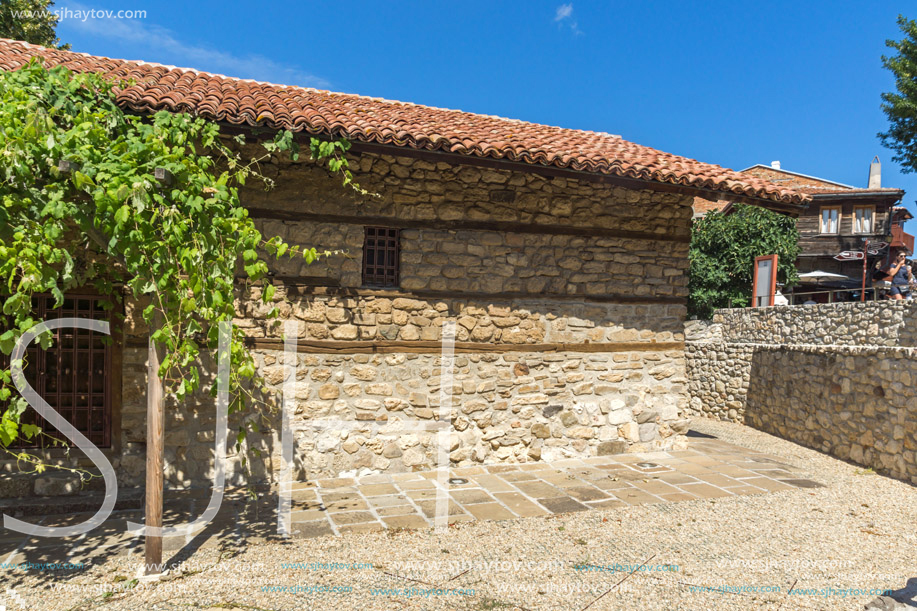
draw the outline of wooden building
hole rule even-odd
[[[898,248],[906,249],[909,256],[913,254],[914,238],[903,230],[904,222],[912,217],[906,209],[898,205],[905,193],[901,189],[881,187],[881,177],[877,161],[872,164],[871,176],[867,188],[860,188],[784,170],[779,167],[756,165],[741,172],[812,195],[812,202],[798,218],[800,252],[797,264],[798,272],[804,273],[818,270],[840,274],[856,279],[861,278],[863,261],[839,261],[834,258],[843,251],[863,251],[867,239],[871,244],[884,243],[890,245],[877,254],[868,256],[867,265],[870,269],[877,259],[885,261],[889,253]]]
[[[797,268],[800,274],[817,271],[845,275],[850,280],[818,281],[820,287],[851,288],[862,286],[863,260],[836,260],[837,256],[844,252],[863,252],[867,240],[873,245],[883,243],[887,245],[874,254],[867,253],[867,269],[871,269],[878,260],[884,265],[891,253],[900,248],[906,250],[909,256],[913,254],[914,237],[904,231],[904,223],[913,216],[900,204],[904,191],[900,189],[882,187],[880,165],[877,158],[871,165],[866,189],[782,169],[777,161],[769,165],[756,165],[741,171],[742,174],[765,180],[810,195],[811,201],[799,215],[797,221],[800,251],[797,261]],[[728,197],[720,197],[715,200],[698,198],[694,206],[695,219],[711,211],[727,211],[733,200]]]

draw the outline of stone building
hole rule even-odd
[[[720,194],[797,214],[807,201],[803,195],[715,166],[653,150],[605,133],[586,132],[372,98],[238,80],[191,70],[51,50],[11,41],[0,41],[0,68],[11,70],[39,54],[49,63],[136,81],[118,95],[125,109],[143,113],[162,109],[194,112],[223,124],[227,134],[279,128],[351,140],[350,162],[357,182],[380,197],[361,197],[341,185],[339,178],[307,161],[276,157],[262,168],[277,184],[273,190],[246,189],[240,198],[267,235],[280,235],[291,242],[345,253],[312,264],[285,262],[273,268],[281,319],[300,321],[294,424],[300,478],[367,470],[382,472],[434,467],[436,459],[435,432],[398,430],[407,423],[432,422],[439,404],[443,322],[456,323],[455,361],[449,455],[453,464],[517,462],[675,447],[685,443],[687,398],[683,333],[692,202],[696,196],[716,197]],[[129,301],[123,337],[106,357],[118,371],[110,376],[99,417],[110,423],[98,445],[107,447],[123,485],[142,484],[145,441],[146,331]],[[171,486],[205,484],[212,473],[213,401],[206,393],[166,412],[166,479]],[[284,381],[281,328],[268,323],[256,294],[240,295],[238,325],[244,328],[268,386],[279,391]],[[276,429],[267,429],[249,442],[262,450],[263,464],[254,466],[255,475],[270,477],[280,448]],[[325,418],[355,423],[344,431],[315,428],[308,424]]]

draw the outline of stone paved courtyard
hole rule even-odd
[[[450,524],[478,520],[505,520],[648,504],[690,501],[822,486],[805,472],[776,456],[694,433],[689,450],[630,454],[515,465],[481,466],[451,469],[448,490]],[[411,473],[328,479],[293,484],[291,517],[293,537],[313,537],[388,529],[420,529],[433,528],[438,486],[436,470]],[[7,563],[59,561],[62,552],[70,562],[85,561],[95,554],[142,554],[141,540],[124,533],[126,521],[143,521],[140,510],[116,511],[103,526],[68,547],[59,540],[12,536],[6,531],[0,541],[0,558]],[[262,494],[257,501],[240,500],[238,495],[227,495],[218,517],[203,532],[192,538],[174,537],[165,539],[164,548],[171,553],[221,545],[229,541],[257,541],[276,538],[277,497],[274,491]],[[208,499],[200,493],[168,492],[166,518],[184,515],[186,521],[202,512]],[[44,526],[72,524],[89,518],[88,514],[49,515],[40,519]]]
[[[477,520],[502,520],[645,504],[717,498],[733,495],[759,494],[798,487],[813,487],[821,485],[802,475],[797,468],[763,452],[754,452],[722,441],[694,437],[691,450],[632,454],[553,462],[452,469],[450,476],[457,479],[447,487],[450,500],[450,522]],[[390,528],[425,528],[433,525],[438,483],[435,470],[416,473],[318,480],[315,484],[295,484],[293,522],[295,535],[304,536]]]
[[[102,527],[84,537],[64,541],[6,537],[2,540],[0,604],[11,610],[171,610],[404,609],[532,610],[575,609],[795,610],[880,609],[903,610],[917,605],[917,538],[913,533],[917,509],[917,488],[737,424],[695,420],[689,451],[623,456],[451,473],[469,482],[450,489],[454,510],[449,529],[433,529],[427,513],[433,474],[421,472],[390,479],[330,480],[299,487],[294,517],[295,539],[280,539],[276,533],[276,496],[269,491],[254,502],[229,493],[219,516],[197,537],[167,539],[165,560],[173,569],[159,581],[146,582],[135,579],[142,566],[142,544],[124,532],[125,520],[141,518],[139,511],[120,510]],[[202,513],[207,499],[200,494],[173,494],[167,506],[167,522],[177,523]],[[47,524],[80,521],[86,516],[43,517],[36,511],[24,519]],[[21,562],[82,564],[75,568],[8,568]],[[886,591],[905,604],[877,598]],[[510,519],[527,511],[538,515]]]

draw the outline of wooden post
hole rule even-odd
[[[145,495],[145,522],[147,527],[162,527],[163,505],[164,434],[163,391],[158,372],[162,359],[162,349],[158,347],[152,338],[153,331],[161,327],[163,322],[162,314],[156,309],[151,327],[148,352],[147,426],[146,486]],[[145,575],[162,573],[162,536],[145,536]]]

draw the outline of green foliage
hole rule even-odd
[[[112,84],[93,74],[75,74],[62,67],[46,70],[37,59],[21,70],[0,73],[0,290],[0,349],[8,355],[20,336],[40,321],[32,319],[32,295],[50,293],[60,307],[66,291],[89,285],[110,299],[109,308],[126,291],[146,306],[141,315],[150,324],[158,310],[165,324],[151,330],[153,339],[166,349],[160,373],[167,390],[180,400],[199,387],[198,356],[217,347],[218,323],[235,318],[239,273],[247,284],[261,282],[260,298],[267,305],[275,298],[265,257],[300,257],[309,262],[327,254],[262,236],[239,201],[237,187],[257,174],[258,161],[284,150],[295,158],[299,151],[291,133],[284,131],[265,144],[265,156],[244,163],[220,138],[218,125],[188,115],[160,112],[148,118],[124,114],[117,106]],[[262,387],[250,352],[244,348],[242,330],[234,328],[231,345],[231,412],[251,404],[253,390]],[[26,403],[14,390],[9,370],[0,369],[0,404],[7,403],[0,425],[0,448],[11,444]],[[325,143],[311,138],[314,159],[333,161],[335,170],[356,190],[343,155],[347,142]],[[155,177],[157,167],[167,170],[172,180],[158,182]],[[49,347],[51,336],[39,338],[42,346]],[[24,429],[23,435],[35,435],[37,431]]]
[[[50,0],[0,0],[0,37],[14,39],[52,48],[69,49],[70,45],[62,45],[54,32],[60,17],[51,12],[50,8],[55,3]]]
[[[908,19],[899,14],[897,22],[904,36],[900,41],[888,40],[885,45],[896,50],[898,54],[890,57],[882,56],[883,66],[891,71],[895,77],[897,93],[883,93],[881,97],[883,101],[881,107],[891,124],[887,132],[877,134],[882,145],[896,152],[893,161],[901,164],[903,173],[917,172],[917,21]]]
[[[694,222],[690,250],[690,264],[688,314],[703,319],[711,319],[714,309],[749,306],[751,300],[754,260],[756,256],[778,254],[778,281],[790,285],[798,281],[795,263],[799,251],[798,236],[795,219],[755,206],[735,204],[732,213],[712,212]]]

